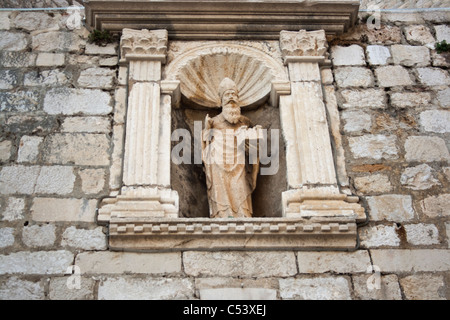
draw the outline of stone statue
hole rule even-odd
[[[211,119],[208,114],[205,119],[205,128],[202,133],[202,156],[205,169],[209,205],[211,218],[246,217],[252,217],[252,202],[251,195],[255,188],[259,167],[259,160],[257,156],[258,142],[261,126],[253,127],[249,119],[241,114],[241,108],[239,102],[238,90],[235,83],[230,78],[224,78],[219,87],[219,94],[221,101],[222,113]]]

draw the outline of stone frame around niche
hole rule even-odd
[[[281,53],[278,61],[264,52],[235,43],[218,47],[205,41],[205,46],[186,53],[178,53],[168,66],[164,66],[168,55],[168,30],[142,30],[124,29],[122,33],[120,55],[120,65],[128,68],[128,95],[123,167],[123,185],[118,195],[103,199],[99,206],[97,222],[109,226],[109,246],[111,250],[143,251],[218,250],[308,249],[351,250],[357,246],[357,223],[367,220],[364,209],[358,202],[358,197],[351,195],[346,187],[345,167],[343,161],[336,161],[336,149],[333,154],[332,139],[329,123],[331,116],[324,101],[321,70],[332,66],[327,57],[327,39],[324,31],[281,31],[279,43]],[[282,131],[286,146],[287,176],[288,187],[282,194],[283,216],[278,218],[214,219],[204,218],[181,218],[178,213],[179,201],[177,192],[171,189],[170,181],[171,123],[171,109],[178,107],[182,94],[189,97],[189,93],[183,87],[183,79],[178,71],[200,55],[226,54],[227,52],[255,59],[255,65],[272,74],[259,90],[270,96],[270,103],[279,108]]]

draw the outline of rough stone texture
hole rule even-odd
[[[49,285],[49,296],[50,300],[94,300],[94,294],[95,280],[91,278],[83,277],[80,276],[79,283],[80,285],[78,289],[76,286],[72,287],[70,283],[71,279],[68,277],[62,277],[52,278]]]
[[[78,83],[80,87],[88,88],[92,88],[111,89],[113,86],[115,70],[104,68],[97,68],[93,67],[95,68],[90,68],[82,71],[78,79]]]
[[[371,264],[368,251],[360,250],[352,253],[328,252],[299,252],[297,255],[299,270],[300,274],[307,273],[305,274],[318,273],[327,273],[331,272],[336,273],[357,273],[366,272],[367,268]]]
[[[49,31],[51,32],[39,33],[32,36],[32,41],[31,46],[33,50],[38,51],[52,52],[56,51],[69,52],[77,52],[80,48],[81,44],[81,40],[77,33],[72,32]]]
[[[352,108],[385,108],[386,104],[386,95],[383,89],[362,89],[360,90],[344,90],[340,92],[343,99],[341,103],[340,102],[340,107],[345,109]]]
[[[441,276],[429,274],[419,274],[405,277],[399,280],[405,294],[406,299],[411,300],[446,300],[445,293],[445,285],[443,277]]]
[[[432,100],[430,92],[394,92],[390,94],[391,103],[394,107],[401,108],[406,108],[424,106],[428,106]]]
[[[437,42],[447,41],[447,43],[450,43],[450,27],[447,25],[438,25],[433,27],[435,28]]]
[[[430,65],[430,60],[431,58],[430,53],[428,48],[421,46],[396,45],[395,45],[391,46],[391,50],[393,58],[393,63],[396,64],[411,67],[422,67]]]
[[[280,279],[280,298],[288,300],[351,300],[349,280],[347,278],[340,276],[342,277],[322,277],[308,278],[304,277],[296,279]]]
[[[17,162],[21,163],[26,162],[31,163],[35,163],[38,161],[39,149],[40,144],[42,143],[43,139],[42,137],[34,136],[23,136],[20,141],[20,145],[19,146]]]
[[[4,89],[6,90],[13,89],[18,83],[19,74],[15,71],[13,70],[0,70],[0,89]]]
[[[395,247],[400,245],[400,240],[397,233],[397,227],[394,225],[389,226],[380,225],[370,227],[365,227],[361,229],[359,234],[362,248],[375,248],[385,246],[393,246]]]
[[[391,66],[379,67],[375,70],[375,74],[379,84],[379,86],[384,87],[407,86],[414,84],[408,72],[404,67],[396,65],[397,66]]]
[[[346,111],[341,114],[341,119],[345,122],[344,131],[349,132],[358,132],[362,131],[369,132],[372,125],[371,118],[370,114],[360,111]]]
[[[21,198],[9,197],[8,200],[7,204],[3,212],[3,216],[2,220],[5,221],[12,221],[19,220],[24,218],[25,203],[25,199]]]
[[[349,137],[349,145],[353,155],[356,158],[369,158],[377,160],[384,159],[398,159],[398,150],[396,144],[396,136],[372,135],[364,135],[366,136],[354,137]]]
[[[366,300],[402,300],[401,291],[397,275],[384,275],[380,276],[374,281],[379,281],[379,287],[374,287],[368,286],[368,280],[371,284],[369,277],[377,276],[375,275],[358,275],[353,277],[353,283],[355,290],[355,294],[357,299]]]
[[[442,133],[446,133],[450,132],[450,111],[444,110],[428,110],[420,113],[420,123],[424,130],[425,131],[429,132]]]
[[[13,21],[15,28],[22,29],[28,31],[40,30],[46,29],[50,29],[52,28],[58,30],[59,28],[57,19],[52,18],[50,15],[44,12],[38,12],[21,12],[15,17]]]
[[[438,137],[430,136],[411,136],[406,139],[405,145],[405,150],[406,152],[405,157],[406,161],[411,162],[416,161],[425,162],[442,161],[446,161],[450,160],[450,155],[444,140]]]
[[[392,56],[388,47],[379,45],[368,45],[366,49],[367,59],[370,65],[387,65],[390,61]]]
[[[12,145],[11,141],[6,140],[0,142],[0,160],[1,162],[5,162],[9,160],[11,156],[11,151]]]
[[[430,245],[439,243],[439,233],[437,227],[434,225],[427,225],[420,223],[422,224],[414,224],[406,225],[405,228],[407,241],[411,244],[416,245]]]
[[[7,255],[0,255],[0,264],[2,267],[0,270],[0,274],[64,274],[67,269],[67,267],[71,265],[73,261],[73,254],[68,251],[61,250],[57,251],[47,251],[29,252],[25,251],[14,253]]]
[[[35,282],[21,279],[17,277],[12,277],[0,282],[0,300],[45,300],[45,295],[44,284],[41,282]]]
[[[107,250],[107,240],[106,236],[103,232],[101,226],[93,230],[88,230],[78,229],[73,226],[66,229],[63,234],[61,244],[63,246],[67,246],[85,250]]]
[[[50,194],[65,195],[70,194],[73,190],[76,177],[73,172],[73,168],[69,166],[46,166],[41,168],[38,179],[36,183],[35,192],[39,194]]]
[[[331,48],[331,58],[333,62],[334,66],[365,66],[366,64],[365,59],[364,52],[363,48],[357,45],[351,45],[353,46],[346,47],[336,46]]]
[[[0,194],[33,194],[35,186],[40,170],[40,166],[6,166],[1,169],[0,174]]]
[[[0,111],[11,112],[26,112],[35,111],[39,109],[39,103],[41,98],[39,92],[34,90],[20,90],[13,92],[0,92]]]
[[[71,74],[68,72],[57,70],[40,70],[39,72],[33,71],[26,73],[24,77],[24,85],[32,87],[47,86],[58,86],[66,84],[69,80]]]
[[[418,68],[417,71],[417,76],[420,83],[427,86],[446,86],[450,85],[450,77],[447,71],[437,68]]]
[[[26,246],[31,247],[48,247],[52,246],[55,242],[56,238],[55,230],[55,226],[51,224],[46,225],[41,226],[37,225],[27,226],[23,228],[22,235],[22,240]]]
[[[402,174],[400,180],[401,184],[408,188],[415,190],[423,190],[428,189],[436,185],[440,185],[439,181],[436,177],[436,173],[431,167],[426,164],[423,164],[418,166],[405,169]]]
[[[15,33],[4,31],[0,31],[0,50],[5,51],[19,51],[24,50],[27,46],[27,40],[25,34],[21,33]]]
[[[65,55],[61,53],[39,53],[36,59],[36,66],[43,67],[60,66],[64,65],[65,61]]]
[[[87,194],[96,194],[102,191],[104,187],[105,183],[105,170],[101,169],[82,169],[79,173],[82,183],[82,191]]]
[[[385,193],[391,191],[393,187],[392,186],[387,175],[381,174],[373,174],[373,175],[361,177],[356,177],[354,180],[354,184],[359,193],[365,194],[378,193]]]
[[[425,215],[429,217],[433,217],[450,216],[450,194],[440,194],[442,195],[428,197],[421,201],[420,204],[422,210]]]
[[[97,200],[77,199],[42,198],[35,198],[30,210],[32,218],[35,221],[43,222],[60,221],[94,222],[97,203]]]
[[[14,228],[11,228],[7,227],[9,228],[0,228],[0,248],[5,248],[13,245],[15,241],[14,234]]]
[[[411,221],[414,217],[414,209],[413,209],[411,196],[397,195],[380,195],[382,196],[367,197],[367,200],[369,207],[370,216],[371,220],[376,221],[384,220],[400,222],[405,221]]]
[[[436,41],[430,30],[427,26],[419,25],[415,25],[411,26],[406,26],[404,32],[407,40],[410,44],[415,45],[423,45],[431,49],[434,49],[434,45]]]
[[[450,107],[450,88],[446,88],[448,89],[441,90],[437,92],[437,99],[439,103],[442,107]]]
[[[100,90],[81,89],[55,88],[46,93],[44,104],[44,111],[50,114],[59,114],[72,115],[80,113],[90,115],[102,115],[110,113],[112,109],[110,103],[111,98],[110,95]],[[60,102],[64,100],[64,104]]]
[[[370,87],[374,85],[374,79],[371,70],[365,68],[359,67],[343,67],[335,69],[335,79],[338,85],[343,88],[350,87]]]
[[[108,118],[104,117],[68,117],[63,121],[61,128],[61,132],[75,132],[96,133],[109,133],[111,130],[111,122]]]
[[[371,250],[371,255],[373,264],[379,266],[382,272],[421,272],[444,271],[450,271],[450,250],[429,249],[431,250],[423,249],[408,250],[392,249],[378,249],[376,250]]]

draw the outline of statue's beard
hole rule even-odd
[[[229,122],[233,124],[236,124],[239,120],[241,113],[240,107],[237,106],[236,102],[232,101],[229,101],[225,106],[224,104],[223,108],[222,112],[225,119]]]

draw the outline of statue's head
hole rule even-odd
[[[228,78],[224,78],[219,86],[219,95],[221,99],[222,113],[225,119],[226,120],[231,123],[234,124],[238,122],[241,115],[241,111],[240,107],[238,91],[237,87],[234,81]]]

